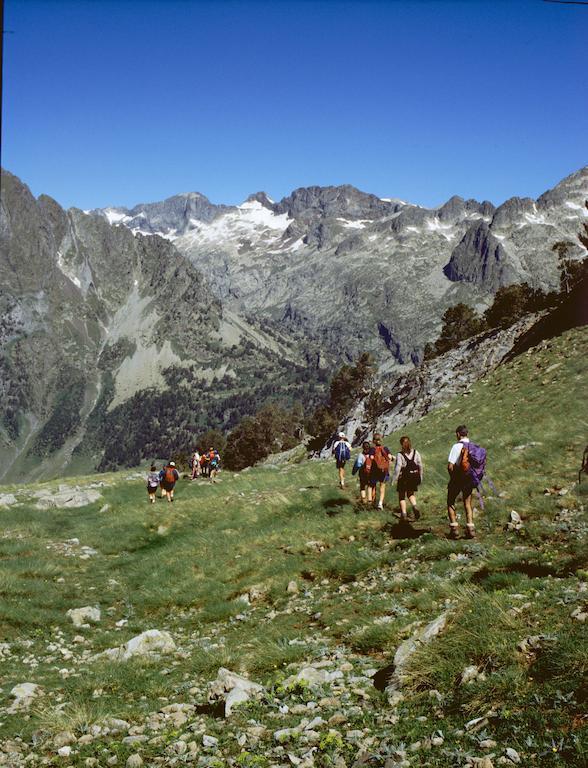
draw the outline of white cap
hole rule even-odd
[[[175,467],[175,463],[174,461],[170,461],[169,464],[169,466],[174,467]]]

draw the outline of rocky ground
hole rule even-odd
[[[218,485],[181,480],[174,504],[147,505],[141,474],[131,472],[79,479],[76,483],[6,488],[0,499],[2,561],[0,759],[2,765],[95,766],[316,766],[412,766],[585,765],[588,754],[587,659],[588,584],[586,482],[576,483],[585,430],[579,420],[560,429],[571,402],[582,401],[588,332],[577,329],[518,358],[473,387],[468,393],[408,429],[424,455],[427,475],[419,497],[425,517],[415,525],[399,525],[391,495],[385,514],[357,507],[355,486],[339,491],[330,461],[301,461],[222,475]],[[490,453],[489,472],[499,491],[477,510],[478,540],[448,541],[443,511],[444,464],[454,422],[466,420]]]

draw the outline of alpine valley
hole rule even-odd
[[[335,368],[369,351],[376,360],[382,381],[408,372],[422,361],[424,345],[437,337],[445,309],[462,301],[482,311],[499,288],[518,282],[549,291],[559,286],[557,243],[566,243],[569,258],[585,259],[587,250],[577,236],[588,219],[588,166],[571,175],[536,200],[514,197],[500,205],[455,197],[434,209],[364,193],[350,186],[300,188],[276,203],[264,193],[253,194],[240,206],[215,205],[200,193],[180,194],[160,202],[87,211],[62,209],[50,196],[35,197],[17,177],[3,170],[0,218],[0,476],[32,480],[138,464],[141,460],[191,448],[194,435],[208,428],[228,430],[267,401],[312,408],[322,397]]]

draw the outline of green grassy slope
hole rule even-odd
[[[101,500],[80,509],[35,510],[32,492],[58,484],[30,487],[29,501],[0,510],[0,609],[2,681],[0,736],[15,766],[29,753],[31,763],[106,765],[139,751],[146,763],[179,760],[170,746],[182,737],[197,744],[189,759],[200,765],[286,765],[306,757],[313,740],[293,733],[279,744],[272,732],[298,724],[307,702],[308,719],[321,714],[311,760],[318,766],[351,765],[363,750],[372,756],[372,765],[397,764],[434,766],[465,765],[467,756],[489,756],[495,765],[508,747],[518,750],[523,765],[584,765],[588,755],[588,626],[571,615],[588,610],[587,483],[577,486],[577,471],[586,439],[586,369],[588,329],[577,329],[526,353],[473,387],[470,393],[406,428],[425,460],[425,482],[419,495],[424,518],[410,530],[397,526],[392,488],[385,513],[357,509],[355,482],[340,492],[332,462],[303,462],[278,469],[257,468],[235,475],[224,471],[217,486],[180,481],[175,504],[147,505],[143,482],[128,472],[75,480],[80,485],[104,481]],[[466,422],[474,439],[489,449],[488,473],[500,492],[477,515],[479,540],[448,542],[444,505],[447,454],[456,424]],[[202,704],[220,665],[245,673],[267,687],[264,700],[237,709],[228,722],[191,710],[186,724],[152,731],[143,724],[148,715],[171,703]],[[447,630],[411,658],[401,702],[393,708],[367,677],[390,662],[399,643],[447,609]],[[152,661],[115,663],[90,658],[150,628],[170,631],[178,646],[177,654]],[[96,736],[75,747],[69,759],[58,756],[50,738],[56,732],[71,729],[78,738],[109,716],[123,717],[151,737],[137,747],[114,736]],[[283,680],[305,664],[319,661],[343,670],[341,678],[316,690],[306,686],[283,686]],[[26,713],[8,713],[10,688],[24,681],[40,684],[45,692]],[[100,604],[103,620],[91,629],[75,629],[65,615],[68,608]],[[525,525],[519,533],[503,531],[511,509],[521,514]],[[470,684],[460,684],[461,671],[473,664],[481,675]],[[533,650],[516,650],[522,639],[544,634]],[[220,740],[214,751],[200,744],[204,731]],[[239,598],[254,587],[259,596],[249,604]],[[477,716],[488,718],[478,728],[464,725]],[[297,581],[297,593],[286,592],[289,581]],[[395,449],[399,433],[385,441]],[[83,545],[97,551],[84,557]]]

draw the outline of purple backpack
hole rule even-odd
[[[469,465],[467,472],[473,481],[476,488],[481,484],[485,471],[487,454],[486,450],[482,447],[474,443],[470,442],[466,444],[467,448],[467,458]]]

